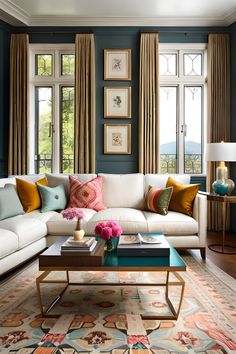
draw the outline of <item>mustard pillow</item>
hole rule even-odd
[[[171,198],[169,206],[169,210],[176,211],[192,216],[193,212],[193,203],[197,193],[199,189],[199,185],[197,184],[184,185],[179,183],[173,179],[174,178],[169,177],[166,184],[166,187],[173,187],[172,197]]]
[[[40,195],[38,191],[37,185],[22,179],[16,178],[16,185],[18,194],[22,204],[25,212],[27,213],[32,211],[41,207],[41,202]],[[47,185],[47,181],[46,177],[45,177],[41,179],[36,182],[46,186]]]

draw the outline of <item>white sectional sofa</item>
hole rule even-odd
[[[163,232],[174,247],[184,249],[200,249],[203,259],[205,255],[206,240],[207,214],[207,202],[205,196],[198,194],[195,199],[192,217],[186,215],[178,212],[171,211],[165,216],[144,210],[145,193],[149,185],[157,187],[164,187],[167,181],[168,175],[159,175],[149,174],[145,175],[136,173],[138,174],[100,174],[103,178],[103,195],[104,205],[108,208],[99,212],[89,209],[82,209],[86,217],[82,221],[82,226],[87,234],[94,234],[94,229],[97,222],[104,220],[116,220],[121,226],[124,233],[141,232]],[[29,213],[5,219],[0,221],[0,275],[15,267],[38,253],[51,244],[62,235],[71,235],[75,227],[76,221],[68,221],[62,218],[61,214],[55,211],[41,213],[39,209]],[[47,183],[52,187],[62,182],[65,186],[67,191],[69,190],[69,180],[67,175],[51,175]],[[190,177],[187,175],[170,175],[177,181],[184,184],[190,183]],[[96,174],[80,174],[76,175],[83,183],[96,177]],[[9,183],[15,184],[15,178],[0,179],[0,188]],[[19,177],[35,183],[39,176],[20,176]]]

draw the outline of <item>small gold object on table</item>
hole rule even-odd
[[[76,208],[68,208],[64,210],[63,210],[61,214],[62,214],[62,217],[68,220],[72,220],[76,218],[77,218],[77,221],[75,230],[73,234],[74,240],[77,241],[81,241],[83,238],[85,234],[84,230],[82,228],[81,230],[81,225],[80,220],[83,219],[84,215],[83,211],[80,210]]]
[[[73,235],[75,241],[81,241],[83,238],[85,234],[85,232],[82,228],[81,230],[80,222],[80,218],[79,220],[78,218],[76,228]]]

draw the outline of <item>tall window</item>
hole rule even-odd
[[[51,172],[60,172],[64,173],[73,172],[74,168],[74,64],[75,60],[74,45],[47,45],[31,45],[30,50],[30,154],[30,172],[40,173]]]
[[[176,44],[171,45],[160,44],[160,81],[161,85],[160,90],[160,143],[161,173],[176,173],[199,174],[204,173],[204,165],[202,155],[204,140],[204,110],[206,91],[206,48],[202,45],[187,45]]]

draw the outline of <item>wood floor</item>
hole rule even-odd
[[[214,252],[207,248],[206,253],[206,258],[210,260],[211,261],[228,274],[236,279],[236,254],[233,255],[221,254]],[[214,244],[221,243],[222,241],[222,236],[221,232],[208,232],[207,239],[208,244]],[[236,233],[234,233],[228,232],[226,236],[226,243],[235,247],[236,247]],[[199,251],[190,251],[196,258],[201,259]],[[230,249],[231,251],[236,253],[236,248],[234,249]]]

